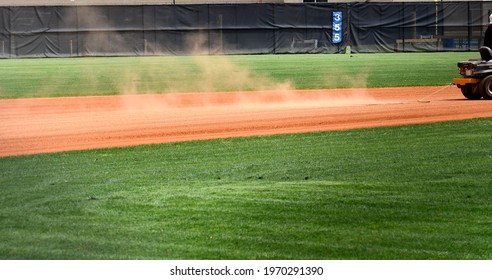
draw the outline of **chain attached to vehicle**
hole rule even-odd
[[[422,103],[429,103],[432,101],[430,100],[425,100],[433,96],[447,88],[453,85],[451,82],[450,84],[443,86],[437,90],[426,96],[420,99],[417,99],[417,102]]]

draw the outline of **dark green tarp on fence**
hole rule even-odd
[[[115,56],[140,55],[221,54],[341,53],[350,45],[353,52],[436,51],[463,50],[477,50],[481,42],[488,11],[492,9],[492,2],[439,2],[432,3],[386,3],[254,4],[180,5],[89,6],[0,7],[0,58],[27,57]],[[332,44],[332,14],[340,10],[343,14],[342,43]]]

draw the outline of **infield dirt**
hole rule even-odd
[[[220,93],[184,93],[55,98],[11,99],[0,100],[0,156],[7,156],[126,146],[209,139],[349,129],[414,124],[485,117],[492,117],[492,101],[471,101],[464,99],[456,87],[421,87],[317,90],[288,90]]]

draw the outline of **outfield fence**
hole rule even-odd
[[[335,53],[346,52],[349,45],[352,52],[362,53],[381,52],[468,51],[478,50],[492,9],[492,3],[468,1],[456,2],[437,1],[430,2],[332,3],[289,4],[221,4],[199,5],[143,5],[121,6],[62,6],[0,7],[0,58],[40,57],[121,56],[148,55],[221,54],[273,54],[296,53]]]

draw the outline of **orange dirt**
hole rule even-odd
[[[220,138],[307,132],[413,124],[485,117],[492,117],[492,101],[467,101],[456,87],[445,86],[441,87],[418,87],[363,89],[308,90],[217,93],[199,93],[128,95],[95,97],[46,98],[0,100],[0,156],[20,155],[100,148]]]

